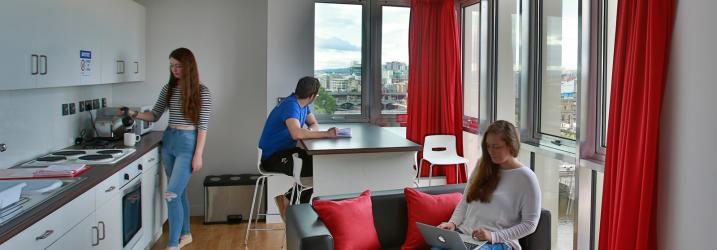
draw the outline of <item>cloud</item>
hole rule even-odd
[[[359,51],[362,49],[358,46],[354,45],[347,41],[337,37],[333,37],[329,38],[317,38],[316,43],[317,49],[321,50],[325,49],[326,50],[353,51]]]

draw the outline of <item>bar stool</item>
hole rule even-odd
[[[245,237],[244,245],[248,245],[248,242],[250,231],[264,231],[285,230],[283,229],[268,229],[252,228],[252,217],[254,220],[254,228],[258,222],[258,218],[263,215],[266,217],[268,215],[281,215],[277,213],[268,214],[270,213],[261,213],[261,207],[264,190],[264,186],[266,183],[267,178],[280,175],[285,175],[284,173],[268,172],[262,170],[261,165],[262,148],[257,148],[258,155],[257,160],[257,168],[261,176],[257,178],[257,180],[253,196],[251,209],[248,221],[248,224]],[[255,206],[258,200],[258,205],[255,214]],[[259,192],[259,198],[257,201],[257,192]],[[294,192],[292,192],[292,199],[293,201]],[[292,186],[297,187],[293,183]],[[286,236],[284,232],[284,240]]]
[[[301,177],[301,173],[303,165],[303,161],[299,158],[298,153],[292,154],[294,165],[293,176],[295,183],[292,194],[291,205],[298,204],[301,197],[301,193],[305,191],[313,188],[313,177]],[[310,198],[309,203],[313,202]],[[313,193],[312,196],[313,199]]]
[[[429,182],[428,186],[431,186],[432,174],[432,169],[434,165],[454,165],[463,164],[465,173],[467,174],[467,168],[468,160],[458,155],[456,149],[456,140],[454,135],[430,135],[425,137],[423,151],[423,156],[418,166],[418,172],[416,179],[420,178],[421,174],[422,162],[425,160],[429,162]],[[459,170],[456,166],[456,184],[459,180]],[[435,149],[445,149],[440,151]]]

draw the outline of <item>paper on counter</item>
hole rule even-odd
[[[352,137],[352,135],[351,128],[338,128],[337,131],[337,137]]]

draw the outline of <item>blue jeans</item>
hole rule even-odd
[[[481,246],[479,250],[508,250],[512,249],[510,247],[503,243],[487,243],[482,246]],[[431,250],[442,250],[442,248],[436,247],[432,247]]]
[[[167,189],[164,197],[168,205],[168,213],[169,229],[168,242],[167,246],[172,247],[178,246],[180,235],[186,235],[190,234],[189,205],[187,197],[187,188],[192,172],[192,161],[195,149],[196,143],[197,132],[193,130],[181,130],[168,127],[163,134],[161,151],[167,177],[168,177]]]

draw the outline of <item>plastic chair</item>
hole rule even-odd
[[[284,230],[282,229],[268,229],[252,228],[252,217],[254,220],[254,228],[258,222],[258,218],[263,215],[265,216],[270,215],[281,215],[277,213],[268,214],[270,213],[260,213],[261,209],[262,200],[264,191],[264,186],[266,183],[267,178],[274,176],[281,175],[285,175],[284,173],[266,172],[261,169],[261,162],[262,150],[261,148],[257,148],[258,155],[257,160],[257,168],[261,176],[257,178],[253,196],[250,214],[248,220],[248,224],[246,232],[244,244],[248,246],[248,242],[250,231],[263,231]],[[255,215],[255,206],[258,200],[258,204]],[[259,191],[259,198],[257,201],[257,194]],[[293,198],[294,192],[292,192],[292,200]],[[284,234],[284,238],[287,236]]]
[[[454,135],[430,135],[425,137],[423,151],[423,157],[420,161],[419,165],[417,165],[418,169],[418,173],[416,177],[416,181],[421,175],[421,168],[424,160],[429,162],[429,182],[428,186],[431,186],[432,174],[432,169],[434,165],[452,165],[463,164],[465,173],[467,174],[467,168],[468,160],[458,155],[456,149],[456,140]],[[456,184],[459,180],[459,169],[456,167]],[[436,150],[444,148],[446,150]]]

